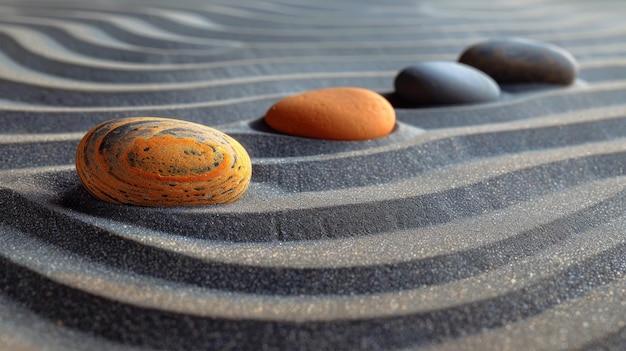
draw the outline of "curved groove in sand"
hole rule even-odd
[[[416,29],[411,23],[389,23],[384,26],[385,31],[381,31],[380,25],[373,29],[366,18],[356,25],[335,28],[297,29],[288,31],[260,26],[255,27],[231,26],[217,23],[195,13],[169,10],[145,9],[136,8],[132,10],[120,11],[113,8],[104,11],[85,8],[80,10],[76,8],[58,8],[42,10],[25,7],[20,11],[15,11],[22,15],[49,18],[56,18],[80,20],[89,19],[104,20],[115,25],[121,29],[151,36],[159,34],[162,39],[170,39],[187,40],[191,37],[225,37],[231,34],[238,34],[241,39],[248,40],[261,36],[267,38],[299,37],[303,40],[311,39],[318,40],[349,35],[354,38],[373,36],[388,36],[389,30],[396,34],[436,35],[440,33],[453,33],[457,34],[466,33],[470,27],[463,23],[451,23],[441,30],[430,27]],[[475,23],[471,25],[472,30],[492,30],[524,32],[528,35],[544,32],[551,29],[566,30],[570,33],[582,30],[580,26],[591,25],[597,25],[607,20],[606,14],[598,13],[587,13],[583,16],[572,14],[560,20],[558,24],[538,18],[535,23],[527,22],[523,25],[517,22],[509,22],[495,23],[491,22]],[[151,22],[160,25],[160,30],[147,27]],[[162,28],[168,29],[169,33],[163,31]],[[251,35],[247,38],[241,35]],[[396,19],[396,14],[391,14]],[[103,13],[108,14],[104,18]],[[404,13],[404,17],[409,17]]]

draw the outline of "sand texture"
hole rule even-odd
[[[459,1],[387,1],[107,0],[0,0],[0,350],[364,350],[624,350],[626,346],[626,23],[626,3],[619,1]],[[110,204],[92,198],[80,184],[74,165],[76,147],[87,130],[108,119],[131,116],[171,117],[203,124],[230,134],[244,146],[252,159],[253,174],[248,192],[233,204],[191,208],[146,208]],[[553,43],[570,52],[579,62],[579,77],[571,87],[504,86],[500,100],[482,104],[410,108],[393,99],[393,77],[404,67],[423,61],[455,61],[468,46],[495,37],[521,37]],[[350,85],[374,90],[395,102],[398,123],[389,136],[367,141],[328,141],[288,136],[270,130],[262,121],[267,109],[282,98],[309,90]]]

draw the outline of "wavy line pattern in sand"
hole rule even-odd
[[[513,1],[504,3],[452,1],[442,2],[314,2],[183,1],[147,0],[97,2],[0,0],[0,287],[0,343],[12,349],[94,350],[167,349],[431,349],[587,349],[600,345],[619,350],[623,344],[626,261],[626,185],[625,28],[618,13],[625,6],[611,2],[602,7],[583,2]],[[464,47],[491,36],[520,36],[555,42],[572,52],[580,62],[580,80],[568,88],[507,87],[500,101],[488,104],[410,109],[397,106],[398,123],[391,136],[364,142],[335,142],[291,137],[270,131],[260,120],[268,107],[283,96],[326,86],[353,85],[391,94],[394,73],[415,61],[456,59]],[[254,170],[250,190],[235,204],[207,208],[153,209],[109,205],[92,199],[79,184],[73,166],[74,151],[82,135],[96,123],[112,118],[139,115],[175,117],[210,125],[234,135],[251,153]]]

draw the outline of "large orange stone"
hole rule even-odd
[[[97,125],[82,138],[76,153],[76,169],[80,180],[88,191],[98,199],[112,203],[145,206],[197,206],[232,202],[241,197],[248,187],[252,170],[251,161],[245,149],[234,139],[220,131],[202,125],[175,119],[148,117],[135,117],[110,120]]]
[[[288,97],[274,104],[266,113],[265,121],[271,128],[290,135],[321,139],[336,140],[363,140],[381,137],[390,133],[394,128],[396,119],[395,111],[391,105],[384,97],[373,91],[361,88],[349,87],[338,87],[311,91]]]

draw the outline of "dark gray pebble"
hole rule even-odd
[[[465,50],[459,58],[459,62],[472,66],[486,73],[499,83],[532,83],[568,85],[575,81],[577,74],[577,64],[575,58],[567,51],[557,46],[547,43],[525,39],[511,38],[513,39],[496,39],[474,45]]]
[[[395,94],[410,105],[431,105],[477,103],[497,100],[500,95],[500,88],[496,82],[482,72],[466,65],[454,62],[436,61],[432,62],[422,62],[404,69],[395,77]]]

